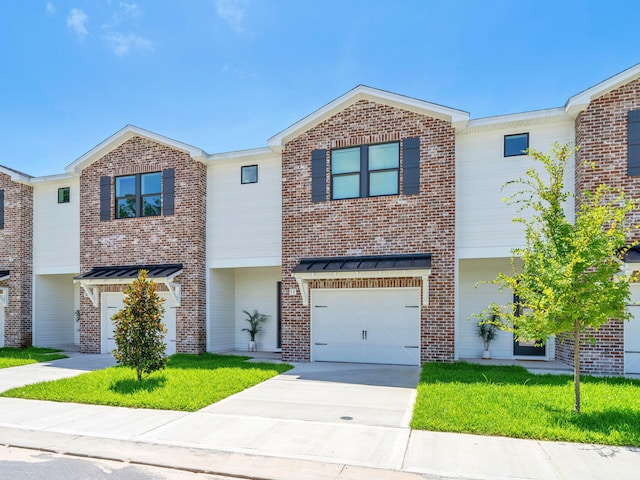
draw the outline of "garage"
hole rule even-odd
[[[101,353],[111,353],[116,347],[114,336],[115,327],[111,318],[120,310],[124,307],[124,293],[109,292],[101,294],[102,318]],[[159,296],[165,299],[163,306],[165,310],[162,321],[166,324],[167,332],[165,339],[167,345],[166,354],[169,355],[176,353],[176,305],[171,295],[167,292],[158,292]]]
[[[624,370],[626,374],[640,374],[640,285],[634,284],[630,287],[632,303],[628,307],[632,317],[628,322],[624,322]]]
[[[374,288],[356,289],[346,288],[344,289],[311,289],[312,361],[348,362],[386,364],[419,365],[420,357],[420,288]]]

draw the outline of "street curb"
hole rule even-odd
[[[191,472],[259,480],[401,480],[423,480],[428,477],[424,475],[398,471],[355,466],[343,464],[227,452],[205,449],[167,445],[35,430],[30,430],[6,427],[0,427],[0,446],[31,449],[60,454],[180,470]]]

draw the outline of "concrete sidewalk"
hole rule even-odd
[[[0,398],[0,444],[177,468],[209,473],[254,478],[293,479],[493,478],[516,479],[636,479],[640,462],[640,451],[636,449],[416,431],[408,428],[419,370],[414,367],[401,367],[339,364],[298,364],[295,369],[194,413],[71,404],[4,398]],[[29,369],[29,380],[46,377],[45,372],[57,379],[64,369],[65,376],[111,364],[108,356],[78,356]],[[0,370],[0,386],[4,376],[16,376],[16,371],[27,367]]]

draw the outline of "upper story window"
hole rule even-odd
[[[389,195],[397,195],[399,191],[399,179],[400,147],[398,142],[372,145],[332,150],[331,155],[331,198],[335,200],[340,199]]]
[[[258,165],[250,165],[246,166],[241,166],[241,184],[249,184],[258,182]]]
[[[504,137],[504,157],[514,156],[525,155],[525,151],[529,148],[529,133],[520,133],[522,134],[506,135]]]
[[[115,200],[116,218],[126,218],[152,216],[159,216],[162,212],[162,172],[149,173],[129,175],[115,178]]]
[[[61,187],[63,188],[58,188],[58,202],[59,204],[66,203],[70,203],[70,187]]]

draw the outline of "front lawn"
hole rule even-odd
[[[415,429],[450,432],[457,432],[547,440],[618,445],[640,446],[640,381],[616,377],[602,377],[582,376],[582,413],[578,415],[573,412],[574,396],[573,376],[567,375],[536,375],[519,366],[490,366],[460,362],[455,364],[432,363],[424,364],[411,426]]]
[[[154,372],[138,383],[134,369],[119,366],[87,373],[76,377],[54,381],[40,383],[6,391],[0,396],[67,402],[121,406],[125,407],[195,411],[270,378],[293,367],[287,364],[251,363],[244,361],[249,357],[228,356],[208,354],[196,355],[177,354],[170,357],[166,369]]]
[[[67,358],[67,356],[59,353],[61,350],[49,348],[44,348],[30,347],[21,349],[10,347],[2,347],[0,350],[0,368],[6,368],[60,359]]]

